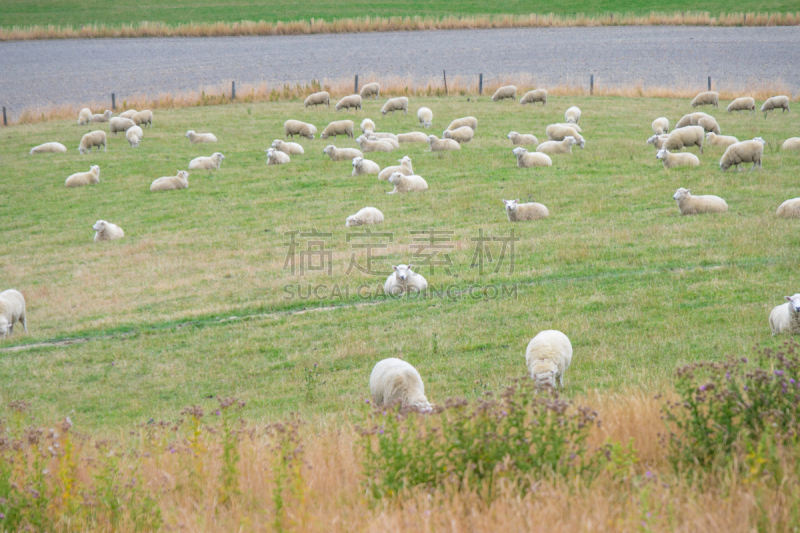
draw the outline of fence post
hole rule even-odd
[[[443,70],[444,83],[446,95],[447,97],[448,93],[446,78],[446,71]]]
[[[115,110],[116,108],[115,99],[115,95],[113,92],[111,96],[112,104],[112,110]]]
[[[236,97],[235,82],[236,81],[232,81],[231,100],[235,100]]]
[[[8,126],[7,121],[6,108],[5,106],[1,109],[3,109],[3,122],[4,126]]]
[[[593,95],[594,77],[593,74],[590,74],[590,95]]]
[[[708,76],[708,91],[711,91],[712,82],[711,81],[711,76]]]
[[[358,94],[358,75],[355,75],[354,90],[354,94]]]
[[[483,77],[483,73],[479,74],[479,95],[483,94],[482,93]]]

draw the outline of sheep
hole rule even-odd
[[[79,112],[78,121],[78,125],[87,125],[92,115],[92,111],[88,108],[84,108]]]
[[[539,143],[537,137],[531,134],[521,134],[512,130],[507,136],[508,139],[512,140],[512,144],[516,146],[531,145],[538,145]]]
[[[397,141],[400,143],[417,142],[424,143],[428,143],[428,136],[421,132],[411,132],[403,134],[397,134]]]
[[[693,154],[689,153],[670,153],[666,148],[662,148],[657,152],[656,157],[662,161],[663,167],[667,169],[682,166],[700,166],[699,158]]]
[[[538,333],[527,345],[525,358],[529,373],[537,388],[549,387],[556,388],[556,381],[564,389],[563,377],[570,365],[573,353],[571,342],[565,334],[556,330],[545,330]]]
[[[364,118],[366,119],[363,119],[360,125],[360,130],[361,128],[362,133],[373,132],[374,132],[375,128],[376,127],[374,122],[370,119],[368,118]]]
[[[335,138],[339,135],[344,135],[351,138],[354,138],[353,128],[354,130],[354,122],[350,120],[342,120],[329,123],[320,135],[320,139],[328,139],[331,135]]]
[[[762,168],[762,164],[763,148],[766,143],[760,136],[751,140],[738,142],[727,147],[720,161],[720,167],[723,172],[732,166],[736,166],[737,170],[741,170],[740,164],[745,163],[752,162],[751,172],[757,167]]]
[[[742,110],[747,110],[751,111],[750,115],[755,113],[755,102],[754,98],[750,97],[739,97],[732,101],[727,107],[727,112],[730,113],[733,111],[739,111],[740,115]]]
[[[793,137],[786,140],[781,146],[782,150],[800,150],[800,137]]]
[[[221,153],[217,152],[208,157],[198,157],[190,161],[188,169],[191,170],[214,170],[219,169],[222,161],[226,157]]]
[[[137,110],[133,109],[131,109],[119,114],[118,116],[124,118],[132,119],[135,114],[137,113]]]
[[[579,143],[573,136],[567,136],[561,141],[550,141],[544,142],[538,145],[536,151],[541,153],[552,154],[559,154],[572,153],[572,145]]]
[[[161,177],[153,181],[150,187],[151,192],[176,190],[188,188],[188,177],[189,175],[187,171],[178,171],[176,176]]]
[[[392,266],[394,271],[387,279],[384,285],[384,292],[388,295],[399,295],[410,292],[414,292],[421,293],[427,289],[427,280],[420,274],[412,271],[413,265],[401,265]]]
[[[105,151],[107,151],[107,137],[105,132],[101,130],[94,130],[94,131],[84,134],[80,142],[78,150],[80,154],[90,153],[93,147],[97,147],[98,152],[101,145]]]
[[[134,114],[131,120],[137,125],[148,124],[148,127],[152,127],[153,115],[152,111],[148,110],[143,110]]]
[[[709,117],[711,116],[703,112],[696,112],[684,115],[678,122],[675,127],[676,129],[692,125],[698,125],[698,120],[702,117]]]
[[[690,190],[683,188],[679,188],[673,196],[673,199],[677,202],[681,215],[691,215],[707,213],[720,213],[727,212],[728,208],[727,204],[722,198],[713,195],[695,196],[691,195]]]
[[[426,191],[428,188],[427,182],[421,176],[415,175],[406,175],[399,172],[395,172],[389,177],[388,181],[394,185],[394,189],[386,194],[404,193],[409,192]]]
[[[439,151],[460,150],[461,148],[460,144],[456,141],[452,139],[439,139],[433,135],[429,135],[428,140],[430,147],[429,151]]]
[[[656,150],[660,150],[663,146],[664,142],[668,139],[669,135],[663,134],[661,135],[654,135],[649,138],[645,143],[653,144]]]
[[[778,208],[776,213],[778,217],[787,218],[800,218],[800,198],[795,198],[784,201]]]
[[[581,114],[581,110],[577,106],[569,107],[565,113],[565,123],[578,124]]]
[[[217,142],[217,138],[214,134],[210,133],[196,133],[193,129],[186,132],[185,136],[189,139],[192,144],[201,143],[212,143]]]
[[[133,126],[126,131],[126,138],[129,142],[130,146],[134,148],[139,146],[141,140],[143,136],[143,132],[140,126]]]
[[[369,174],[380,174],[380,166],[373,161],[366,159],[362,157],[355,157],[352,161],[353,171],[352,176],[364,175]]]
[[[792,296],[785,296],[787,303],[774,307],[769,316],[769,322],[773,336],[782,333],[786,333],[795,335],[800,334],[800,293],[797,293]],[[3,294],[0,294],[1,299]]]
[[[418,108],[417,116],[421,126],[425,128],[430,128],[432,125],[433,112],[429,108],[425,107]]]
[[[118,131],[126,132],[130,128],[136,125],[132,120],[120,117],[115,117],[110,120],[109,125],[109,131],[115,135]]]
[[[395,147],[391,144],[381,139],[370,140],[362,134],[356,140],[364,153],[375,152],[391,152]]]
[[[789,97],[784,95],[774,96],[767,99],[761,107],[761,111],[764,112],[764,117],[766,118],[768,113],[774,109],[781,108],[783,115],[783,111],[790,112],[789,105],[790,101]]]
[[[544,166],[552,166],[552,159],[546,154],[537,152],[529,153],[524,147],[518,147],[511,150],[517,159],[517,164],[518,168],[528,168]]]
[[[44,153],[63,153],[67,151],[66,147],[62,144],[57,142],[49,142],[34,147],[30,150],[29,155]]]
[[[99,166],[95,165],[90,167],[90,171],[71,174],[65,181],[65,187],[70,188],[88,185],[98,184],[99,182],[100,171]]]
[[[305,99],[304,104],[305,109],[311,105],[312,105],[316,108],[317,105],[324,104],[330,107],[330,97],[329,93],[325,91],[321,91],[310,95]]]
[[[705,132],[712,132],[720,136],[721,132],[719,125],[716,120],[712,117],[708,116],[709,117],[702,117],[697,120],[697,125],[703,128]]]
[[[355,108],[357,110],[362,108],[362,100],[361,96],[357,94],[353,94],[342,98],[337,103],[335,107],[336,111],[344,108],[345,109]]]
[[[91,228],[96,232],[94,236],[94,242],[109,241],[124,238],[124,231],[118,225],[102,220],[98,220]]]
[[[291,119],[284,122],[284,126],[285,138],[289,136],[293,139],[295,134],[296,135],[312,140],[317,132],[317,128],[312,124],[296,120]]]
[[[359,210],[356,214],[348,216],[346,220],[346,227],[352,227],[364,225],[380,224],[384,222],[384,216],[382,212],[376,208],[372,207],[366,207]]]
[[[365,84],[359,92],[359,96],[363,99],[373,96],[375,100],[379,97],[380,89],[380,84],[376,82]]]
[[[338,148],[333,145],[328,145],[323,149],[323,153],[329,156],[332,161],[351,161],[356,157],[363,157],[363,154],[360,150],[352,148]]]
[[[661,147],[670,150],[679,150],[685,147],[698,145],[701,155],[703,152],[704,129],[700,126],[675,127]]]
[[[395,111],[403,110],[405,115],[407,114],[409,101],[407,97],[397,97],[388,100],[381,109],[381,114],[385,116],[390,110],[394,116]]]
[[[412,166],[412,162],[410,157],[407,155],[397,161],[401,164],[398,166],[390,166],[383,169],[379,174],[378,179],[384,181],[388,180],[391,175],[396,172],[399,172],[406,175],[412,175],[414,174]]]
[[[453,130],[445,130],[443,133],[443,139],[450,139],[454,140],[460,144],[465,144],[469,142],[474,136],[474,130],[466,125],[461,127]]]
[[[101,123],[105,122],[109,122],[112,116],[112,111],[106,109],[103,114],[94,114],[90,117],[89,121],[90,123],[94,122]]]
[[[287,153],[278,150],[274,148],[270,148],[265,151],[267,155],[267,165],[271,165],[286,164],[290,162],[290,157]]]
[[[10,289],[0,293],[0,334],[3,337],[13,334],[13,329],[16,322],[21,322],[24,331],[27,335],[26,306],[24,297],[18,290]]]
[[[541,218],[545,218],[549,216],[549,212],[547,207],[540,203],[534,202],[519,204],[519,199],[511,200],[502,199],[505,208],[509,222],[534,220]]]
[[[722,147],[726,148],[732,144],[739,142],[737,138],[732,136],[727,136],[719,135],[713,132],[708,132],[706,135],[707,140],[711,143],[712,146]]]
[[[545,107],[547,104],[547,90],[543,89],[535,89],[527,92],[520,100],[520,104],[523,105],[530,103],[535,106],[535,102],[542,102]]]
[[[555,123],[550,125],[555,126],[571,128],[578,133],[582,133],[582,128],[576,124],[568,123]]]
[[[492,101],[500,101],[504,99],[515,99],[517,90],[518,87],[511,85],[498,88],[495,92],[492,97]]]
[[[713,105],[714,107],[718,107],[719,93],[712,91],[706,91],[698,94],[691,102],[691,106],[694,107],[705,105]]]
[[[548,140],[555,141],[563,141],[564,137],[571,136],[578,142],[578,146],[583,149],[585,145],[585,140],[574,128],[560,124],[551,124],[546,129],[546,133],[548,137]]]
[[[655,135],[661,135],[669,132],[669,120],[665,117],[659,117],[652,122],[652,129]]]
[[[447,130],[453,130],[464,126],[468,126],[474,130],[478,129],[477,128],[478,122],[476,118],[471,116],[467,116],[453,120],[448,127]]]
[[[366,138],[371,141],[378,141],[387,143],[391,145],[395,149],[399,149],[400,145],[399,141],[395,135],[387,133],[385,134],[371,132],[365,135]],[[386,134],[388,136],[382,136]]]
[[[275,139],[270,146],[273,148],[289,155],[304,155],[304,148],[300,144],[292,142],[287,142],[279,139]]]
[[[371,373],[369,382],[371,395],[376,406],[388,406],[398,403],[403,407],[416,410],[422,413],[432,412],[432,407],[425,395],[423,382],[419,373],[412,365],[400,359],[394,358],[388,358],[378,362],[374,367]]]

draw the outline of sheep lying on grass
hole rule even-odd
[[[9,289],[0,293],[0,334],[3,337],[13,334],[14,325],[18,322],[22,324],[24,332],[27,334],[26,307],[25,299],[21,293],[13,289]]]
[[[329,93],[325,91],[321,91],[310,95],[305,99],[304,103],[304,107],[308,108],[311,104],[316,108],[317,105],[326,105],[330,108],[330,97]]]
[[[375,99],[379,98],[380,88],[380,84],[376,82],[365,84],[359,92],[359,96],[363,99],[367,98],[371,96]]]
[[[390,110],[394,116],[395,111],[403,110],[405,115],[407,114],[409,101],[407,97],[398,97],[387,100],[381,110],[381,114],[385,116]]]
[[[332,161],[351,161],[356,157],[363,157],[363,154],[360,150],[352,148],[338,148],[333,145],[328,145],[323,149],[323,153],[329,156]]]
[[[719,93],[712,91],[700,92],[692,101],[690,106],[695,107],[703,105],[713,105],[714,107],[718,107]]]
[[[787,303],[774,307],[769,316],[769,322],[773,336],[782,333],[786,333],[794,335],[800,335],[800,293],[797,293],[792,296],[785,296]]]
[[[98,184],[100,172],[99,166],[93,165],[88,172],[81,172],[70,175],[65,181],[65,187],[70,188],[83,186],[87,185]]]
[[[776,212],[777,216],[784,218],[800,218],[800,198],[795,198],[784,201],[778,208]]]
[[[161,177],[153,181],[150,187],[150,192],[177,190],[184,189],[188,189],[188,177],[189,175],[187,171],[178,171],[176,176]]]
[[[707,141],[713,146],[721,147],[726,148],[731,145],[739,142],[737,138],[732,136],[727,136],[719,135],[713,132],[708,132],[706,135]]]
[[[582,150],[585,146],[585,139],[572,127],[561,124],[551,124],[546,129],[546,133],[548,140],[555,141],[563,141],[568,136],[572,136],[577,141],[578,145]]]
[[[314,136],[317,132],[317,128],[312,124],[296,120],[291,119],[284,122],[284,126],[285,138],[288,137],[294,138],[295,134],[313,141]]]
[[[542,102],[545,107],[547,104],[547,90],[543,89],[536,89],[527,92],[520,100],[520,104],[523,105],[530,103],[535,106],[535,102]]]
[[[270,146],[273,148],[289,155],[304,155],[304,148],[300,144],[292,142],[287,142],[279,139],[275,139]]]
[[[274,148],[270,148],[265,150],[267,157],[267,165],[271,165],[288,164],[290,161],[290,156],[286,153],[278,150]]]
[[[511,222],[533,220],[541,218],[545,218],[549,216],[549,212],[546,206],[540,203],[534,202],[519,204],[519,199],[511,200],[503,200],[508,219]]]
[[[665,117],[659,117],[652,122],[652,129],[655,135],[661,135],[669,132],[669,120]]]
[[[518,147],[512,150],[512,152],[517,159],[517,164],[518,168],[526,168],[546,166],[552,166],[552,159],[546,154],[537,152],[529,153],[524,147]]]
[[[691,215],[707,213],[718,213],[727,212],[728,206],[726,202],[721,198],[713,195],[697,196],[691,195],[690,190],[683,188],[679,188],[672,198],[677,202],[681,215]]]
[[[800,137],[793,137],[786,140],[781,146],[782,150],[800,150]]]
[[[189,170],[215,170],[219,169],[222,161],[226,157],[221,153],[217,152],[208,157],[201,156],[190,161],[189,166]]]
[[[99,220],[93,225],[92,229],[96,232],[94,236],[94,242],[109,241],[124,238],[124,231],[117,225],[103,220]]]
[[[399,172],[395,172],[389,177],[388,181],[394,185],[394,189],[386,194],[404,193],[420,191],[424,191],[428,189],[428,184],[421,176],[415,175],[406,175]]]
[[[106,152],[107,148],[107,137],[105,132],[101,130],[95,130],[83,135],[78,148],[79,153],[83,154],[90,153],[93,147],[97,147],[98,152],[101,145]]]
[[[56,142],[49,142],[34,147],[30,150],[29,155],[39,154],[44,153],[64,153],[68,150],[66,148],[63,144]]]
[[[411,132],[403,134],[397,134],[397,141],[400,143],[418,142],[423,143],[428,143],[428,136],[421,132]]]
[[[768,113],[774,109],[782,108],[782,115],[784,111],[790,112],[789,104],[790,102],[789,96],[781,95],[779,96],[774,96],[767,99],[761,107],[761,111],[764,112],[764,117],[766,118]]]
[[[439,139],[433,135],[429,135],[428,140],[430,147],[430,151],[441,151],[460,150],[461,148],[460,144],[456,141],[452,139]]]
[[[750,97],[740,97],[732,101],[727,107],[727,112],[730,113],[733,111],[739,111],[740,115],[742,110],[749,110],[753,115],[755,112],[755,102],[754,98]]]
[[[348,216],[346,220],[346,227],[353,227],[357,226],[379,224],[384,222],[384,216],[382,212],[376,208],[372,207],[366,207],[359,210],[356,214]]]
[[[103,114],[94,114],[90,117],[89,122],[96,122],[98,123],[109,122],[112,117],[112,111],[106,109]]]
[[[347,137],[354,138],[354,122],[350,120],[342,120],[329,123],[320,135],[320,139],[328,139],[331,135],[335,138],[339,135],[343,135]]]
[[[474,117],[468,116],[453,120],[448,127],[447,130],[453,130],[464,126],[468,126],[474,130],[477,130],[478,120]]]
[[[665,148],[661,148],[655,156],[662,161],[663,167],[667,169],[683,166],[699,166],[700,162],[698,157],[690,153],[671,153]]]
[[[364,153],[375,152],[390,152],[395,149],[392,144],[381,139],[370,140],[362,134],[355,141],[360,145],[361,149]]]
[[[556,381],[564,389],[563,377],[570,365],[573,353],[571,343],[565,334],[556,330],[546,330],[538,333],[529,343],[526,349],[526,362],[530,376],[535,382],[537,388],[549,387],[556,388]]]
[[[348,109],[353,108],[357,110],[362,108],[362,100],[361,96],[357,94],[353,94],[342,98],[337,103],[335,107],[336,111],[338,111],[341,109]]]
[[[500,101],[504,99],[515,99],[516,95],[517,87],[512,85],[501,87],[496,90],[492,97],[492,101]]]
[[[736,166],[737,170],[741,170],[740,164],[752,162],[753,164],[751,171],[757,167],[762,168],[762,163],[763,149],[766,142],[760,136],[754,139],[735,143],[727,147],[720,161],[720,167],[723,172],[732,166]]]
[[[534,145],[534,146],[539,144],[537,137],[531,134],[521,134],[512,130],[508,135],[508,139],[512,140],[512,144],[516,146],[530,145]]]
[[[403,407],[413,409],[423,412],[430,412],[432,408],[425,395],[423,382],[419,373],[413,366],[402,360],[395,358],[388,358],[377,363],[372,370],[369,381],[371,395],[376,406],[389,406],[399,402]]]
[[[138,126],[133,126],[126,131],[126,138],[132,148],[138,147],[143,137],[143,130]]]
[[[474,136],[474,130],[467,126],[463,126],[453,130],[445,130],[443,133],[443,139],[452,139],[460,144],[464,144],[469,142]]]
[[[398,166],[390,166],[383,169],[378,175],[378,179],[385,181],[389,179],[394,172],[399,172],[405,175],[412,175],[414,174],[412,166],[412,162],[410,157],[407,155],[397,161],[401,164]]]
[[[424,292],[427,288],[427,281],[422,275],[412,271],[412,265],[401,265],[393,266],[394,271],[387,279],[384,285],[384,293],[391,295],[398,295],[410,292]]]
[[[378,164],[373,161],[366,159],[362,157],[355,157],[352,161],[353,171],[352,176],[364,175],[369,174],[380,174],[380,168]]]
[[[663,134],[661,135],[654,135],[649,138],[645,143],[652,144],[658,151],[662,148],[664,143],[665,143],[669,136],[668,134]]]
[[[425,128],[430,128],[432,125],[433,112],[429,108],[425,107],[418,108],[417,116],[421,126]]]
[[[374,142],[377,141],[384,142],[390,144],[394,149],[398,149],[400,146],[399,141],[394,134],[386,133],[380,133],[370,132],[364,136],[369,140]]]
[[[701,154],[703,153],[703,143],[705,131],[701,126],[687,126],[674,129],[673,130],[661,147],[668,150],[679,150],[685,147],[694,146],[698,146]]]
[[[185,136],[189,139],[192,144],[201,143],[214,143],[218,141],[216,136],[211,133],[196,133],[193,129],[186,132]]]
[[[561,154],[572,153],[572,145],[579,143],[573,136],[567,136],[561,141],[550,141],[544,142],[537,146],[536,152],[550,154]]]

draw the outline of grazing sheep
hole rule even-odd
[[[411,132],[403,134],[397,134],[397,141],[400,143],[417,142],[424,143],[428,143],[428,136],[421,132]]]
[[[705,105],[713,105],[714,107],[718,107],[719,93],[712,91],[706,91],[698,94],[691,102],[691,106],[694,107]]]
[[[344,135],[353,139],[354,122],[350,120],[341,120],[332,122],[326,127],[320,135],[320,139],[326,139],[332,136],[335,138],[339,135]]]
[[[468,126],[474,130],[478,129],[477,128],[478,122],[476,118],[471,116],[467,116],[453,120],[448,127],[447,130],[453,130],[464,126]]]
[[[79,112],[78,121],[78,125],[87,125],[92,115],[92,111],[88,108],[84,108]]]
[[[800,198],[795,198],[784,201],[778,208],[776,213],[778,217],[787,218],[800,218]]]
[[[793,137],[786,140],[781,146],[782,150],[800,150],[800,137]]]
[[[346,227],[352,227],[364,225],[380,224],[384,222],[384,216],[382,212],[376,208],[372,207],[366,207],[359,210],[356,214],[348,216],[346,220]]]
[[[265,151],[267,155],[267,165],[271,165],[286,164],[290,162],[290,156],[286,153],[282,151],[278,150],[274,148],[270,148]]]
[[[16,322],[20,322],[26,334],[28,333],[26,319],[26,306],[24,296],[19,292],[13,289],[9,289],[0,293],[0,334],[3,337],[13,334],[13,329]]]
[[[685,147],[698,146],[701,155],[703,152],[704,129],[700,126],[686,126],[676,128],[670,133],[666,141],[663,143],[662,148],[675,151],[680,150]]]
[[[740,164],[745,163],[752,162],[751,172],[757,167],[762,168],[762,164],[763,148],[766,143],[760,136],[754,139],[735,143],[729,146],[724,153],[720,161],[720,166],[721,170],[725,171],[732,166],[736,166],[737,170],[741,170]]]
[[[95,122],[100,123],[109,122],[112,116],[112,111],[106,109],[103,114],[94,114],[90,117],[89,122]]]
[[[100,180],[99,179],[100,171],[99,166],[95,165],[89,168],[91,169],[87,172],[81,172],[70,175],[65,181],[65,187],[70,188],[88,185],[98,184]]]
[[[388,181],[394,185],[394,189],[386,194],[404,193],[411,192],[424,191],[428,189],[427,183],[421,176],[415,175],[406,175],[399,172],[395,172],[389,177]]]
[[[689,153],[670,153],[666,148],[662,148],[657,152],[656,157],[662,161],[663,167],[668,169],[671,168],[683,166],[700,166],[699,158],[693,154]]]
[[[364,153],[375,152],[390,152],[394,150],[394,146],[385,140],[379,139],[371,140],[361,134],[355,141],[360,145],[361,149]]]
[[[211,133],[196,133],[193,129],[186,132],[185,136],[189,139],[192,144],[201,143],[213,143],[218,141],[215,135]]]
[[[654,135],[649,138],[646,143],[651,144],[657,149],[655,150],[660,150],[667,139],[668,139],[669,135],[665,134],[660,135]]]
[[[91,132],[90,132],[83,135],[78,149],[81,154],[90,153],[93,147],[97,147],[98,152],[101,145],[106,152],[107,150],[107,137],[105,132],[101,130],[96,130]]]
[[[386,181],[394,172],[399,172],[405,175],[412,175],[414,174],[412,166],[412,162],[410,157],[407,155],[397,161],[401,164],[398,166],[390,166],[383,169],[379,174],[378,179]]]
[[[131,119],[137,125],[148,124],[148,127],[152,127],[153,115],[152,111],[148,110],[142,110],[133,115]]]
[[[538,333],[527,345],[525,358],[529,373],[537,388],[549,387],[555,389],[557,380],[560,386],[564,389],[563,377],[570,365],[573,353],[571,343],[565,334],[556,330],[546,330]]]
[[[132,119],[133,117],[138,111],[134,109],[131,109],[119,114],[118,116],[124,118]]]
[[[136,125],[132,120],[120,117],[115,117],[110,120],[109,125],[109,131],[115,135],[119,131],[126,132],[130,128]]]
[[[721,198],[714,195],[694,196],[690,194],[690,190],[683,188],[679,188],[673,196],[673,199],[677,202],[681,215],[691,215],[707,213],[718,213],[727,212],[728,206],[726,202]]]
[[[706,135],[707,140],[709,141],[712,146],[722,147],[726,148],[731,145],[739,142],[737,138],[732,136],[727,136],[719,135],[713,132],[708,132]]]
[[[356,157],[363,157],[363,154],[360,150],[352,148],[338,148],[333,145],[328,145],[323,149],[323,153],[329,156],[332,161],[351,161]]]
[[[360,125],[360,130],[361,128],[362,133],[373,132],[374,132],[375,128],[376,127],[374,122],[370,119],[368,118],[364,118],[366,119],[363,119]]]
[[[697,125],[703,128],[705,132],[712,132],[720,136],[721,131],[719,126],[715,118],[708,116],[710,117],[702,117],[697,120]]]
[[[176,190],[188,188],[188,177],[189,175],[187,171],[178,171],[176,176],[161,177],[153,181],[150,187],[151,192]]]
[[[450,139],[454,140],[460,144],[464,144],[469,142],[474,136],[474,130],[467,126],[463,126],[453,130],[445,130],[443,133],[443,139]]]
[[[547,90],[543,89],[536,89],[527,92],[520,100],[520,104],[523,105],[530,103],[535,106],[535,102],[542,102],[545,107],[547,104]]]
[[[109,241],[124,238],[124,231],[117,225],[103,220],[99,220],[93,225],[92,229],[96,232],[94,236],[94,242]]]
[[[790,112],[789,105],[790,101],[789,97],[784,95],[774,96],[767,99],[762,106],[760,111],[764,112],[764,117],[766,118],[768,113],[774,109],[781,108],[783,115],[783,111]]]
[[[551,124],[546,129],[546,133],[548,137],[548,140],[555,141],[563,141],[567,136],[571,136],[577,140],[579,148],[583,149],[585,145],[585,139],[572,127],[561,124]]]
[[[318,129],[312,124],[290,119],[290,120],[285,121],[284,126],[285,138],[289,136],[293,139],[295,134],[296,135],[307,138],[312,141]]]
[[[138,147],[143,136],[143,130],[138,126],[133,126],[126,131],[126,138],[132,148]]]
[[[508,139],[512,140],[512,144],[516,146],[531,145],[539,145],[538,139],[534,135],[530,134],[521,134],[512,130],[507,137]]]
[[[276,139],[272,142],[271,147],[277,150],[290,155],[304,155],[304,148],[300,144],[292,142],[288,142],[278,139]]]
[[[541,218],[545,218],[549,216],[549,212],[546,206],[540,203],[534,202],[519,204],[519,199],[511,200],[503,200],[508,219],[510,222],[534,220]]]
[[[380,85],[376,82],[365,84],[359,92],[359,96],[363,99],[373,96],[375,100],[379,97],[380,89]]]
[[[56,142],[49,142],[34,147],[30,150],[29,155],[44,153],[62,153],[66,152],[66,148],[63,144]]]
[[[517,90],[518,87],[511,85],[498,88],[495,92],[492,97],[492,101],[499,101],[505,99],[515,99]]]
[[[405,408],[414,409],[423,413],[431,412],[432,408],[425,395],[423,382],[419,373],[413,366],[402,360],[395,358],[387,358],[377,363],[372,370],[369,382],[371,395],[376,406],[390,406],[399,402]]]
[[[326,105],[330,108],[330,97],[329,93],[325,91],[321,91],[310,95],[305,99],[304,104],[305,109],[311,105],[315,107],[322,104]]]
[[[740,97],[732,101],[727,107],[727,112],[730,113],[733,111],[739,111],[740,115],[742,110],[749,110],[753,115],[755,112],[755,102],[754,98],[750,97]]]
[[[786,333],[796,335],[800,334],[800,293],[797,293],[792,296],[785,296],[787,303],[774,307],[769,316],[769,322],[773,336],[782,333]],[[0,294],[1,299],[3,294]]]
[[[384,134],[387,135],[391,135],[391,137],[385,137],[378,133],[371,132],[365,135],[366,138],[371,141],[378,141],[390,144],[394,149],[398,149],[400,146],[399,141],[394,134]]]
[[[430,147],[430,151],[439,151],[460,150],[461,148],[460,144],[456,141],[452,139],[439,139],[433,135],[429,135],[428,140]]]
[[[669,120],[665,117],[659,117],[652,122],[652,129],[655,135],[661,135],[669,132]]]
[[[222,161],[226,157],[221,153],[217,152],[208,157],[198,157],[190,161],[189,166],[189,170],[214,170],[219,169]]]
[[[565,122],[569,124],[578,124],[581,114],[581,110],[576,106],[571,106],[573,107],[568,108],[565,114]]]
[[[387,279],[384,285],[384,293],[392,295],[398,295],[410,292],[424,292],[427,288],[427,282],[422,275],[412,271],[413,265],[404,265],[393,266],[394,271]]]
[[[700,118],[705,117],[709,117],[711,116],[703,112],[694,112],[683,116],[676,125],[675,128],[681,128],[686,126],[697,125]]]
[[[537,146],[536,152],[550,154],[561,154],[572,153],[572,145],[579,143],[573,136],[567,136],[561,141],[550,141],[544,142]]]
[[[335,107],[336,111],[344,108],[345,109],[355,108],[357,110],[362,108],[362,100],[361,96],[357,94],[353,94],[345,97],[341,99],[337,103]]]
[[[432,125],[433,112],[429,108],[425,107],[418,108],[417,116],[420,123],[424,128],[430,128]]]
[[[352,161],[353,171],[352,176],[364,175],[369,174],[380,174],[380,166],[373,161],[366,159],[362,157],[355,157]]]
[[[537,152],[529,153],[524,147],[517,147],[512,150],[512,153],[516,156],[518,168],[528,168],[544,166],[552,166],[552,159],[546,154]]]
[[[409,101],[407,97],[397,97],[388,100],[384,105],[381,110],[381,114],[385,116],[390,110],[394,116],[395,111],[403,110],[405,115],[407,114],[408,106]]]

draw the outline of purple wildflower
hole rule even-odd
[[[653,476],[653,474],[650,470],[646,471],[645,476],[648,478],[652,478]]]

